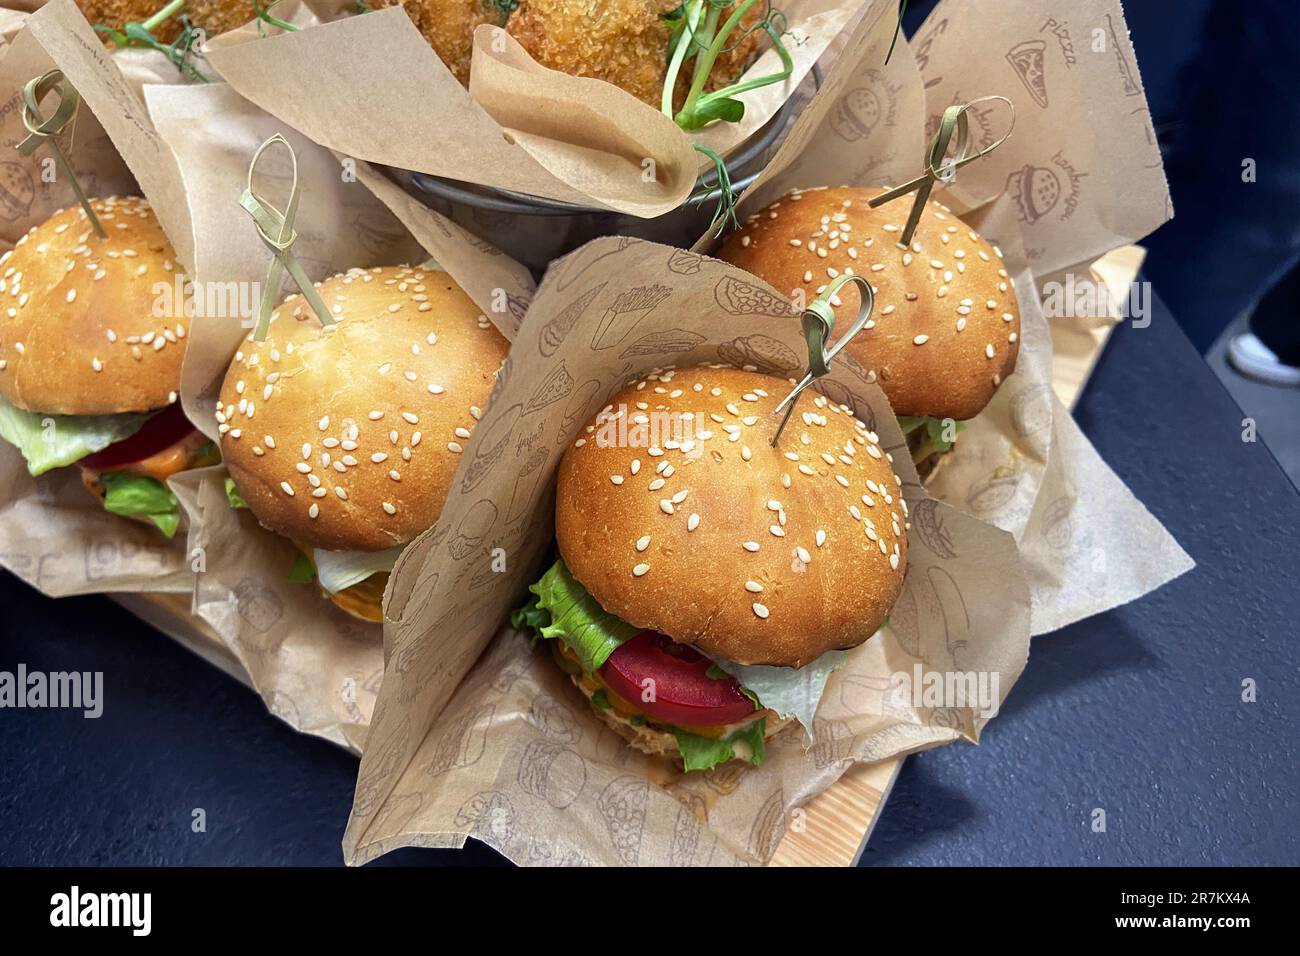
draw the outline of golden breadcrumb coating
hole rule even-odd
[[[478,26],[484,24],[504,26],[511,5],[509,0],[371,0],[370,6],[375,9],[397,5],[404,8],[412,22],[461,83],[467,85],[469,80],[473,33]]]
[[[662,16],[680,6],[678,0],[521,0],[506,29],[543,66],[573,75],[598,78],[611,83],[658,108],[667,71],[670,28]],[[712,90],[736,81],[753,57],[759,40],[753,32],[719,57],[707,87]],[[767,9],[766,3],[757,3],[746,16],[742,30],[758,22]],[[683,100],[689,84],[684,77],[676,86],[677,103]],[[722,11],[722,22],[730,15],[731,9]]]
[[[237,28],[254,19],[255,15],[252,0],[188,0],[182,12],[194,27],[202,27],[210,38]],[[120,29],[128,22],[143,22],[166,6],[166,0],[78,0],[79,7],[90,24],[109,26]],[[181,28],[180,15],[176,15],[155,29],[154,33],[161,42],[169,43],[176,38]]]

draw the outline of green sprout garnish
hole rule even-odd
[[[198,69],[191,60],[202,55],[197,49],[201,34],[181,12],[187,0],[172,0],[168,4],[143,22],[126,22],[121,29],[104,25],[93,25],[94,30],[108,36],[116,48],[139,47],[153,49],[163,54],[184,75],[202,82],[209,82],[209,78]],[[162,43],[153,31],[179,13],[182,28],[176,39],[169,44]]]
[[[740,94],[787,79],[793,74],[793,60],[780,38],[785,28],[784,15],[772,9],[770,0],[685,0],[680,6],[663,17],[671,26],[668,53],[668,65],[661,102],[661,110],[685,130],[700,129],[716,121],[739,122],[744,116],[744,103],[736,98]],[[720,55],[740,44],[752,33],[761,30],[768,35],[782,62],[782,69],[778,72],[732,84],[707,94],[704,89]],[[673,97],[678,79],[687,63],[693,60],[691,85],[682,108],[674,113]],[[746,15],[759,1],[766,4],[764,17],[756,24],[733,37]],[[730,15],[723,21],[723,11],[734,6]]]
[[[288,22],[274,16],[270,12],[281,0],[274,0],[265,6],[258,0],[251,0],[255,17],[259,22],[258,26],[259,36],[266,37],[266,32],[263,24],[268,24],[288,32],[297,32],[299,28]]]
[[[785,80],[793,74],[793,60],[780,38],[785,29],[784,15],[772,8],[769,0],[683,0],[682,4],[662,17],[670,26],[667,68],[661,101],[661,111],[685,130],[698,130],[716,121],[738,122],[744,117],[745,105],[737,96],[748,91]],[[736,83],[712,92],[703,91],[720,55],[737,47],[753,33],[760,30],[768,35],[782,62],[782,69],[778,72]],[[693,147],[713,163],[720,195],[710,226],[714,236],[720,235],[729,226],[738,227],[736,212],[738,199],[732,187],[726,163],[715,151],[696,143]],[[677,82],[687,64],[692,62],[691,84],[682,108],[675,112],[673,103]],[[764,18],[749,28],[738,30],[744,18],[759,1],[766,4]],[[711,189],[706,188],[691,198],[697,204],[704,201]],[[734,10],[723,20],[724,11],[734,6]]]
[[[738,199],[730,181],[729,172],[723,159],[714,151],[700,144],[694,144],[694,148],[711,160],[714,166],[719,196],[710,225],[714,237],[720,236],[730,225],[733,229],[739,226],[736,214]],[[691,197],[691,201],[698,205],[706,200],[711,189],[707,185]]]
[[[894,50],[901,31],[903,20],[907,5],[908,0],[899,0],[898,16],[895,31],[888,51],[884,63],[888,64]]]

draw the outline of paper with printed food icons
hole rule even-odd
[[[22,91],[28,81],[59,68],[82,99],[74,119],[56,139],[86,194],[92,197],[145,195],[173,245],[177,267],[187,262],[188,212],[171,153],[162,145],[137,94],[138,85],[104,49],[71,0],[54,0],[32,14],[6,18],[6,44],[0,52],[0,87],[11,92],[0,117],[0,245],[6,250],[60,209],[77,204],[75,189],[59,167],[47,142],[25,157],[14,147],[25,138]],[[170,539],[152,525],[110,514],[83,485],[77,468],[64,467],[32,478],[21,453],[9,442],[0,442],[0,564],[50,596],[91,593],[149,591],[178,594],[191,592],[194,581],[187,541],[198,507],[189,489],[169,478],[167,485],[176,498],[180,524]],[[184,320],[156,329],[171,334],[167,348],[181,348]],[[53,95],[42,106],[53,111]]]
[[[149,115],[175,157],[192,210],[198,287],[246,289],[237,309],[193,316],[181,398],[195,423],[216,440],[215,400],[232,358],[250,332],[271,256],[239,202],[254,152],[269,137],[279,132],[293,149],[299,194],[293,253],[313,281],[350,268],[436,261],[507,335],[512,334],[534,288],[526,270],[409,197],[366,163],[331,154],[241,97],[225,84],[148,88]],[[353,618],[324,598],[315,583],[290,581],[298,549],[286,539],[259,526],[248,510],[231,507],[224,469],[217,467],[181,477],[198,509],[192,545],[204,558],[194,578],[194,614],[234,657],[250,683],[273,712],[297,728],[360,751],[382,673],[381,626]],[[280,207],[289,200],[294,168],[286,149],[266,152],[253,180],[258,194]]]
[[[926,147],[945,108],[988,95],[1005,95],[1014,105],[1014,131],[997,149],[959,169],[954,184],[932,194],[1002,251],[1018,300],[1021,329],[1017,372],[1004,381],[987,408],[970,421],[927,484],[931,495],[1015,534],[1030,571],[1035,634],[1045,633],[1139,597],[1193,567],[1191,559],[1101,459],[1053,392],[1053,323],[1044,313],[1039,288],[1072,273],[1091,284],[1090,262],[1153,231],[1171,215],[1164,176],[1119,4],[1113,0],[1051,1],[1009,7],[1005,16],[979,17],[964,4],[940,3],[908,44],[901,41],[884,67],[893,21],[875,9],[857,25],[822,87],[768,167],[741,202],[741,220],[793,190],[829,185],[892,186],[921,174]],[[986,103],[971,111],[971,151],[986,147],[1007,132],[1012,118],[1004,103]],[[1043,54],[1029,80],[1019,58],[974,56],[971,51],[1009,48],[1024,33]],[[912,194],[889,203],[897,229],[909,216]],[[1086,53],[1070,44],[1068,22],[1098,48]],[[710,252],[719,242],[709,234],[695,248]],[[1051,91],[1042,103],[1026,87]],[[1021,188],[1036,180],[1037,199]]]
[[[208,60],[239,93],[320,144],[370,162],[649,218],[671,211],[687,199],[706,160],[691,147],[694,140],[725,156],[767,122],[798,87],[827,46],[861,9],[862,0],[792,0],[781,5],[792,72],[787,80],[742,94],[744,118],[688,135],[657,108],[610,83],[546,68],[535,61],[514,35],[528,11],[514,11],[504,24],[483,22],[455,58],[458,70],[468,73],[468,90],[437,54],[403,10],[388,6],[355,16],[355,4],[326,0],[304,7],[288,1],[276,7],[276,15],[301,27],[294,33],[255,23],[209,41]],[[650,29],[627,29],[628,43],[659,35],[658,14],[630,3],[608,12],[610,17],[650,18]],[[777,52],[767,49],[740,78],[770,75],[781,67]],[[667,58],[667,32],[662,45],[644,55],[659,64]],[[654,160],[654,175],[646,176],[645,160]]]
[[[1025,665],[1029,639],[1029,592],[1014,542],[1006,533],[925,496],[883,395],[844,352],[814,388],[851,408],[892,454],[912,514],[905,584],[887,627],[850,653],[845,667],[832,676],[808,745],[797,729],[773,738],[761,768],[726,766],[689,776],[630,749],[600,721],[545,650],[502,624],[535,578],[553,537],[555,471],[560,458],[614,392],[654,368],[725,361],[788,377],[800,375],[808,351],[785,300],[738,269],[684,250],[619,237],[595,241],[553,265],[532,302],[486,414],[470,441],[438,526],[412,543],[394,572],[386,610],[387,664],[344,848],[354,864],[403,845],[457,845],[472,834],[519,863],[726,864],[763,862],[772,854],[793,808],[830,786],[852,764],[978,736],[988,717],[972,708],[924,708],[891,689],[891,675],[924,661],[925,667],[995,673],[1004,696]],[[505,571],[492,558],[507,555]]]

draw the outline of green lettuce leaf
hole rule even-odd
[[[706,770],[733,759],[743,759],[755,766],[761,765],[765,756],[765,718],[761,718],[748,724],[724,739],[713,739],[699,736],[672,726],[665,726],[675,737],[687,771]]]
[[[133,434],[140,429],[150,415],[143,414],[99,415],[76,416],[45,414],[19,409],[0,398],[0,436],[19,449],[26,461],[29,472],[34,476],[71,464]]]
[[[599,669],[618,646],[635,636],[638,630],[605,610],[571,574],[562,560],[558,560],[530,589],[536,597],[513,615],[511,620],[527,621],[543,638],[560,640],[577,656],[585,671],[592,674]],[[539,612],[545,612],[547,617],[543,623]]]
[[[224,480],[225,491],[231,508],[236,509],[247,509],[248,506],[231,477],[226,476]]]
[[[293,583],[311,583],[315,577],[315,570],[310,559],[303,552],[297,551],[287,579]]]
[[[180,519],[178,499],[159,479],[123,472],[105,472],[99,478],[105,492],[104,508],[111,513],[126,516],[143,516],[149,518],[169,539],[176,533]]]
[[[512,611],[510,617],[511,626],[518,630],[530,630],[539,631],[550,622],[550,614],[539,607],[537,595],[531,595],[524,605]]]
[[[946,419],[940,419],[929,417],[925,420],[927,432],[934,452],[941,453],[950,450],[955,442],[955,436],[965,428],[966,423],[962,421],[954,421],[953,440],[944,439],[945,425]]]

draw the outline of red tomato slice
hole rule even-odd
[[[654,631],[643,631],[614,651],[599,671],[600,677],[614,693],[652,718],[675,725],[716,726],[737,722],[753,715],[756,708],[734,679],[713,679],[707,674],[712,662],[688,646],[677,644],[665,636]]]
[[[104,471],[142,461],[178,442],[193,430],[178,401],[169,406],[163,411],[151,417],[138,432],[80,460],[76,464],[95,470]]]

